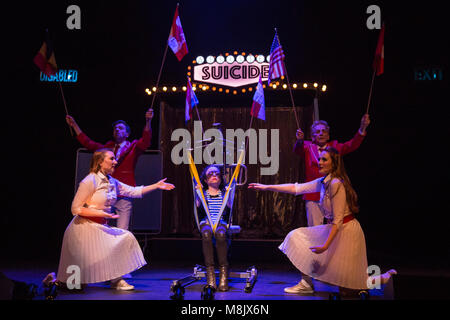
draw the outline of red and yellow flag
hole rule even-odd
[[[40,70],[48,76],[55,75],[58,69],[56,62],[52,44],[49,37],[48,30],[46,30],[46,38],[40,49],[36,55],[33,60]]]

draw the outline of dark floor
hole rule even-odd
[[[56,299],[61,300],[169,300],[172,295],[171,286],[174,280],[183,278],[192,274],[194,265],[181,267],[165,262],[154,262],[132,273],[132,278],[126,281],[135,286],[135,290],[126,292],[117,291],[110,288],[108,283],[89,284],[80,292],[69,291],[59,291]],[[284,293],[283,289],[296,284],[299,280],[299,273],[293,270],[287,270],[283,266],[272,265],[257,268],[257,281],[251,293],[246,293],[244,289],[246,285],[246,279],[230,278],[230,290],[226,292],[215,292],[215,300],[328,300],[330,293],[338,292],[337,287],[328,285],[318,281],[314,282],[316,293],[307,295],[291,294]],[[30,283],[40,284],[42,280],[49,272],[54,270],[35,264],[31,266],[24,266],[13,269],[3,269],[3,273],[9,278]],[[187,286],[184,295],[184,300],[201,300],[201,293],[206,283],[205,278],[201,279]],[[392,289],[392,282],[378,290],[370,290],[371,299],[393,299]],[[246,271],[250,266],[236,267],[230,271]],[[35,299],[44,299],[43,295]]]
[[[135,291],[121,292],[110,288],[108,283],[90,284],[80,292],[66,291],[59,291],[55,300],[171,300],[172,295],[171,286],[175,280],[183,278],[192,274],[194,266],[202,263],[201,242],[197,240],[181,239],[152,239],[146,242],[142,237],[138,237],[143,248],[148,265],[132,273],[132,278],[126,281],[135,286]],[[226,292],[216,292],[214,298],[220,300],[328,300],[331,294],[339,292],[337,287],[315,281],[315,293],[306,295],[284,293],[283,289],[296,284],[300,279],[298,271],[277,248],[278,241],[234,241],[232,251],[231,272],[245,271],[251,266],[255,266],[257,273],[257,281],[251,293],[245,293],[246,279],[230,278],[230,290]],[[394,267],[399,273],[386,285],[379,289],[369,290],[370,300],[449,299],[448,289],[450,285],[450,270],[436,266],[432,268],[425,268],[410,262],[399,263],[381,256],[368,259],[375,260],[374,264],[380,264],[382,273]],[[0,262],[0,271],[11,279],[40,285],[43,278],[50,272],[56,272],[58,263],[57,259],[33,258],[25,261],[16,259]],[[200,300],[206,282],[203,278],[185,287],[184,300]],[[43,300],[44,296],[41,289],[41,295],[34,299]],[[359,298],[342,298],[349,300],[354,300]]]

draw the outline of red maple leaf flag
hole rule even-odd
[[[178,12],[178,6],[177,6],[174,17],[173,21],[168,40],[168,44],[176,56],[179,61],[188,53],[188,50],[184,34],[180,20]]]
[[[260,74],[259,82],[257,86],[257,88],[253,98],[253,102],[251,110],[251,116],[256,117],[262,120],[265,120],[265,105],[264,94],[261,75]]]
[[[40,49],[34,58],[33,61],[43,73],[50,77],[50,76],[55,75],[58,69],[57,66],[53,49],[53,46],[49,36],[48,30],[46,30],[46,35],[45,40]]]
[[[375,56],[373,64],[373,68],[376,73],[377,76],[383,74],[384,70],[384,39],[385,27],[384,22],[380,31],[379,37],[376,49]]]

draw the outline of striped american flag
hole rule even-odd
[[[284,75],[285,75],[285,69],[283,61],[285,57],[281,46],[279,42],[278,36],[276,32],[273,40],[270,52],[270,60],[269,69],[268,84],[270,84],[271,80],[279,78]]]

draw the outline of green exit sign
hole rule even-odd
[[[443,72],[441,68],[415,68],[414,73],[414,80],[419,81],[433,81],[442,80],[443,78]]]

